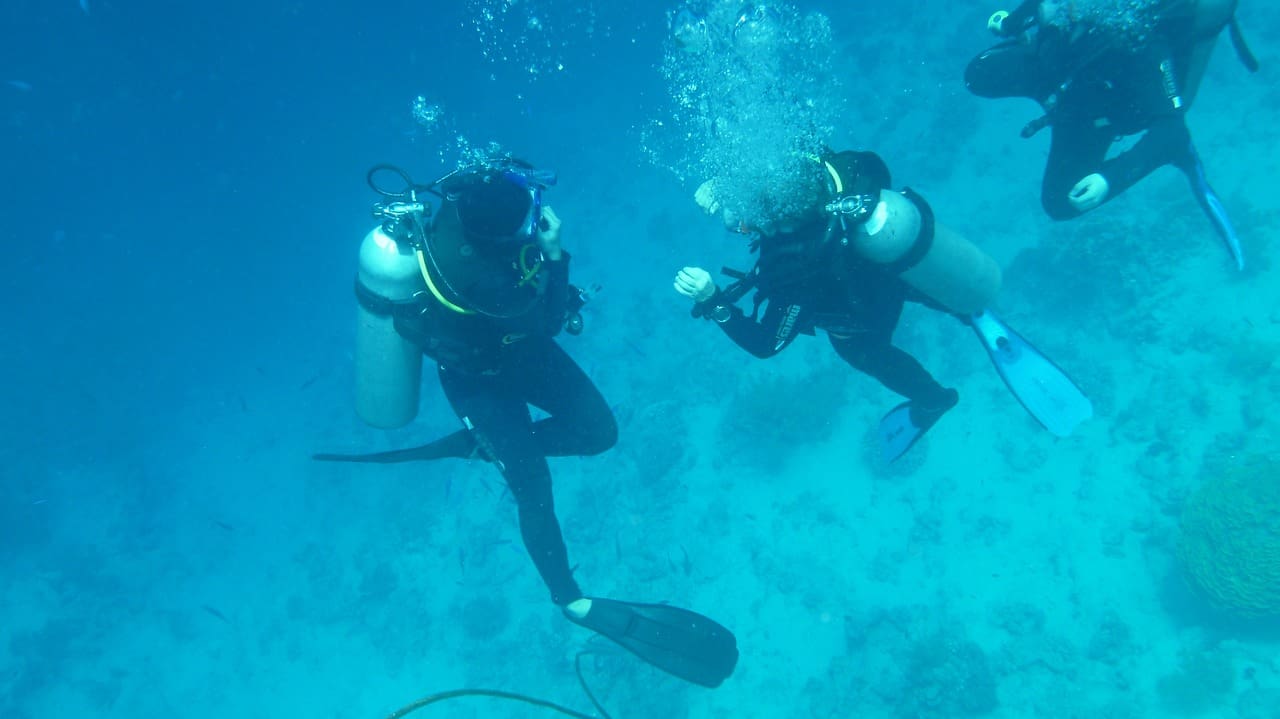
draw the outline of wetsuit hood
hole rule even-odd
[[[512,317],[528,312],[539,296],[536,280],[540,262],[538,248],[532,244],[492,243],[465,230],[463,218],[466,211],[459,201],[446,198],[435,217],[435,222],[427,235],[423,256],[424,277],[436,298],[448,308],[463,313],[473,312],[494,317]]]

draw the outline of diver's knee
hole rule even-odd
[[[1055,221],[1066,221],[1079,217],[1082,213],[1071,204],[1065,190],[1055,190],[1042,193],[1041,204],[1046,214]]]
[[[583,454],[588,456],[600,454],[614,447],[618,440],[619,429],[616,420],[611,412],[591,423],[586,432],[586,446]]]
[[[963,79],[966,87],[972,94],[982,97],[990,97],[987,79],[982,67],[986,53],[976,57],[966,66]]]
[[[965,69],[964,76],[964,83],[969,92],[979,97],[988,98],[995,98],[1009,94],[999,81],[997,73],[993,71],[991,59],[992,55],[998,51],[993,49],[985,52],[972,59]]]

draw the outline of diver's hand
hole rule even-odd
[[[1094,173],[1085,177],[1075,184],[1069,194],[1069,202],[1077,211],[1086,212],[1094,209],[1101,205],[1107,198],[1109,194],[1109,185],[1106,179],[1100,174]]]
[[[720,211],[721,207],[720,203],[715,199],[714,192],[714,180],[709,180],[702,183],[695,192],[694,198],[696,203],[709,214],[715,215]]]
[[[1004,37],[1006,34],[1004,27],[1004,22],[1009,17],[1010,13],[1004,10],[1000,10],[992,14],[988,20],[987,27],[989,31],[998,36]]]
[[[700,303],[709,299],[716,293],[716,287],[710,275],[706,270],[696,267],[685,267],[679,271],[675,279],[674,287],[677,292]]]
[[[561,221],[550,205],[542,207],[542,215],[539,221],[537,237],[539,247],[545,259],[552,261],[560,261],[562,254],[560,235]]]

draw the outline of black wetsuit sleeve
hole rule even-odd
[[[1170,164],[1189,172],[1194,164],[1189,133],[1183,113],[1177,112],[1159,117],[1148,129],[1143,137],[1130,149],[1103,163],[1100,173],[1106,178],[1111,196],[1118,195],[1163,165]]]
[[[553,337],[559,333],[563,326],[568,308],[570,291],[569,280],[569,269],[570,257],[567,252],[562,252],[561,260],[544,260],[543,265],[545,287],[539,323],[538,333],[548,337]]]
[[[737,306],[728,305],[730,316],[726,321],[718,323],[726,335],[736,344],[756,357],[764,359],[776,355],[788,346],[805,328],[809,313],[799,305],[769,302],[762,318],[758,321],[748,316]],[[703,304],[715,306],[719,298],[718,294]]]
[[[1012,37],[1024,31],[1038,21],[1038,12],[1041,0],[1026,0],[1011,12],[1002,24],[1002,30],[1001,35],[1005,37]]]

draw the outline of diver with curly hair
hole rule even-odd
[[[808,172],[772,187],[765,193],[808,198],[756,226],[743,225],[726,198],[739,194],[710,180],[700,187],[694,199],[709,213],[721,215],[727,229],[748,235],[758,261],[749,272],[726,271],[736,282],[720,289],[705,269],[688,265],[676,273],[674,290],[694,301],[693,315],[715,322],[733,342],[760,359],[775,356],[801,336],[824,330],[837,354],[850,365],[906,399],[880,420],[879,437],[883,459],[891,462],[906,452],[960,399],[957,390],[941,385],[913,356],[893,344],[893,335],[907,300],[955,315],[977,332],[1006,385],[1038,421],[1057,436],[1065,436],[1093,413],[1091,403],[1061,370],[986,309],[999,290],[1002,275],[994,260],[954,231],[936,222],[928,202],[910,189],[894,190],[886,164],[874,152],[826,152],[805,162]],[[749,292],[755,292],[750,315],[735,304]]]

